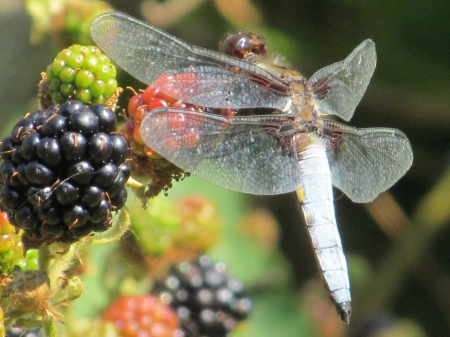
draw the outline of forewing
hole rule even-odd
[[[277,114],[276,118],[271,116],[223,117],[206,113],[190,112],[183,110],[166,108],[150,111],[143,120],[140,129],[142,138],[147,145],[167,159],[184,170],[194,174],[218,186],[235,191],[260,195],[271,195],[285,193],[296,190],[300,185],[300,176],[297,155],[292,146],[292,138],[291,131],[280,133],[280,121],[289,122],[291,117]]]
[[[362,43],[343,61],[333,64],[318,71],[310,78],[308,82],[312,89],[318,105],[322,113],[330,115],[336,115],[347,121],[350,120],[365,91],[374,72],[376,64],[376,56],[375,45],[373,41],[368,39]]]
[[[344,192],[353,202],[369,202],[373,200],[382,192],[386,190],[405,174],[412,164],[413,156],[410,143],[405,134],[396,129],[382,128],[376,128],[358,129],[346,126],[336,122],[327,120],[324,127],[324,137],[327,147],[332,174],[333,184]]]
[[[168,95],[188,103],[215,108],[230,108],[234,109],[256,107],[283,109],[288,101],[288,88],[276,78],[262,69],[242,60],[225,55],[221,53],[191,45],[157,28],[121,13],[107,13],[98,17],[91,25],[91,35],[95,42],[122,68],[138,79],[147,84],[151,84],[159,78],[159,85]],[[276,86],[277,90],[267,90],[272,86]],[[168,74],[180,76],[167,76],[159,77]]]

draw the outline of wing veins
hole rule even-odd
[[[336,154],[334,154],[332,137],[323,136],[327,142],[334,185],[340,189],[355,202],[365,202],[372,201],[377,195],[391,186],[405,173],[412,163],[412,152],[409,142],[404,134],[396,129],[378,128],[357,129],[326,119],[325,128],[334,131],[342,133],[342,139]]]
[[[231,118],[202,113],[170,108],[163,108],[148,113],[144,118],[141,124],[141,135],[147,145],[176,165],[217,185],[229,189],[242,192],[261,195],[270,195],[291,192],[300,186],[301,180],[296,153],[292,147],[287,147],[269,130],[274,127],[280,129],[280,125],[292,122],[292,116],[288,115],[266,116],[247,116]],[[179,137],[176,131],[166,127],[171,113],[182,114],[187,123],[186,130],[197,130],[199,135],[198,142],[190,147],[180,146],[171,149],[169,145]]]
[[[211,86],[214,90],[208,97],[200,97],[202,93],[193,93],[183,92],[184,97],[174,97],[189,103],[216,108],[234,108],[263,107],[281,109],[285,106],[289,97],[289,91],[271,90],[272,86],[265,86],[251,81],[251,76],[261,77],[272,83],[276,84],[273,88],[286,87],[285,83],[265,70],[243,60],[210,50],[191,45],[162,31],[157,28],[121,13],[107,13],[98,17],[91,25],[91,35],[98,45],[123,68],[136,78],[148,84],[152,84],[159,76],[166,74],[179,74],[190,72],[201,74],[201,81],[211,84],[201,87],[205,94]],[[227,88],[219,82],[223,80],[228,81]],[[234,93],[231,101],[228,92]],[[152,48],[141,48],[148,45]]]

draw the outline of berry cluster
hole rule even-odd
[[[156,86],[148,86],[143,93],[137,94],[130,99],[128,106],[128,113],[130,117],[124,127],[124,136],[132,145],[135,150],[138,154],[147,156],[153,159],[160,159],[161,157],[145,144],[140,134],[140,125],[142,120],[148,112],[155,109],[167,107],[183,109],[189,111],[202,111],[200,108],[194,105],[184,103],[168,95],[161,91],[160,87]]]
[[[146,114],[155,109],[162,108],[170,108],[181,109],[185,111],[206,112],[227,116],[235,116],[235,111],[228,109],[205,109],[195,105],[184,102],[173,97],[184,97],[179,90],[178,82],[195,84],[198,80],[194,74],[190,73],[182,73],[184,74],[172,75],[165,74],[158,77],[153,84],[149,86],[142,92],[133,96],[130,100],[128,106],[128,111],[129,117],[123,128],[124,136],[130,144],[132,150],[132,154],[130,160],[130,164],[134,177],[150,177],[150,183],[148,192],[146,194],[151,197],[158,195],[161,190],[165,191],[171,187],[171,179],[178,181],[185,176],[182,170],[177,167],[163,158],[151,148],[145,144],[141,136],[140,129],[141,123]],[[170,122],[168,126],[174,131],[181,133],[184,137],[177,137],[182,141],[177,141],[174,139],[161,139],[168,148],[176,150],[183,146],[195,146],[200,138],[197,130],[187,127],[187,121],[182,114],[175,112],[171,114]]]
[[[182,336],[182,332],[178,330],[179,324],[178,318],[170,307],[160,302],[158,298],[152,295],[144,295],[140,296],[124,296],[119,298],[108,307],[103,314],[103,318],[107,321],[114,323],[120,332],[122,337],[148,336],[155,337],[171,337]]]
[[[242,283],[233,277],[226,270],[226,265],[220,262],[215,263],[207,256],[201,256],[196,263],[184,262],[173,267],[171,275],[163,281],[159,281],[155,286],[155,292],[163,302],[169,304],[177,314],[181,325],[187,336],[196,337],[218,337],[225,336],[236,327],[237,323],[248,316],[252,307],[251,302],[245,295]]]
[[[117,88],[116,73],[116,69],[110,62],[109,57],[102,53],[99,48],[92,46],[71,45],[72,46],[59,52],[52,64],[47,67],[47,74],[50,94],[54,103],[62,103],[69,99],[75,99],[85,103],[97,104],[100,103],[105,103],[107,99],[115,93]]]
[[[217,207],[209,200],[203,197],[195,195],[187,195],[170,202],[165,198],[153,198],[146,209],[146,216],[142,217],[140,210],[141,206],[137,203],[130,205],[130,211],[132,223],[131,229],[134,235],[127,235],[121,242],[124,252],[137,262],[145,265],[151,270],[154,277],[166,275],[170,266],[179,262],[189,260],[198,255],[203,254],[217,242],[222,225],[217,213]],[[139,247],[140,254],[129,250],[130,244]]]
[[[185,104],[172,98],[164,94],[157,88],[153,86],[148,86],[144,92],[134,95],[130,100],[128,106],[128,113],[129,117],[122,130],[125,137],[130,144],[131,152],[129,163],[134,177],[141,178],[150,182],[148,189],[144,194],[148,197],[152,197],[158,195],[161,191],[165,191],[170,188],[172,179],[177,181],[183,178],[185,175],[182,170],[163,158],[144,143],[140,135],[140,125],[142,120],[147,113],[154,109],[166,107],[176,107],[194,109],[198,109],[194,106]]]
[[[185,73],[177,75],[162,75],[156,79],[154,84],[146,88],[144,92],[133,96],[129,102],[128,111],[130,117],[124,128],[124,135],[130,143],[135,143],[137,149],[142,148],[140,152],[151,158],[156,159],[161,157],[145,144],[140,133],[140,124],[145,115],[150,111],[155,109],[168,107],[169,108],[181,109],[185,111],[206,112],[227,116],[231,116],[235,115],[235,111],[228,109],[207,109],[175,99],[174,97],[182,96],[177,89],[177,82],[192,82],[192,86],[198,80],[193,73]],[[178,132],[183,134],[183,144],[171,144],[174,146],[193,146],[197,143],[199,135],[193,130],[186,128],[186,121],[181,114],[174,113],[169,120],[169,127]],[[170,141],[166,141],[167,146],[171,146]]]
[[[125,203],[127,196],[125,183],[130,175],[130,169],[125,162],[128,146],[126,141],[121,134],[116,132],[116,117],[113,111],[102,104],[89,107],[78,101],[68,101],[60,106],[52,106],[43,111],[36,111],[28,114],[14,126],[10,135],[3,139],[0,149],[3,162],[0,167],[0,184],[4,186],[0,191],[0,207],[8,213],[8,218],[13,225],[24,230],[23,238],[29,240],[28,246],[38,246],[45,242],[73,242],[88,234],[105,230],[110,227],[112,217],[111,211],[120,209]]]

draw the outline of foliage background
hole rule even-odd
[[[450,97],[449,93],[450,65],[450,2],[440,0],[355,1],[349,0],[321,1],[308,0],[200,1],[177,0],[160,2],[163,7],[147,7],[150,1],[109,1],[115,8],[141,18],[145,12],[152,23],[191,43],[213,49],[225,32],[248,28],[265,35],[271,50],[284,54],[292,65],[308,76],[324,66],[343,59],[364,39],[372,38],[377,44],[378,64],[374,77],[350,125],[361,127],[381,126],[401,129],[410,138],[415,156],[413,167],[390,191],[369,205],[354,204],[339,192],[335,192],[337,216],[352,276],[354,307],[353,322],[347,330],[328,311],[326,295],[318,282],[314,258],[293,196],[254,198],[214,188],[191,177],[170,191],[169,199],[185,193],[203,193],[215,201],[225,224],[223,238],[211,254],[225,260],[233,271],[249,284],[255,296],[255,314],[239,336],[373,336],[375,330],[388,336],[447,336],[450,326],[450,240],[449,214],[450,182],[448,169],[450,156]],[[53,59],[59,47],[47,34],[38,44],[30,44],[31,20],[23,2],[16,0],[0,0],[0,100],[2,107],[0,126],[4,126],[36,106],[34,98],[39,75]],[[253,239],[239,239],[241,214],[252,207],[268,208],[279,222],[281,258],[276,252],[263,253]],[[76,306],[78,310],[90,313],[85,295]],[[105,304],[97,297],[99,303],[91,307],[92,313]],[[96,258],[104,257],[100,251]]]

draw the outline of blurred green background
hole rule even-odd
[[[350,124],[359,127],[395,127],[406,133],[411,141],[415,157],[412,168],[393,188],[369,205],[353,204],[340,191],[335,191],[337,217],[352,279],[354,307],[352,324],[347,328],[338,320],[320,284],[313,255],[294,196],[250,197],[211,187],[208,183],[190,178],[174,187],[170,192],[169,199],[185,193],[203,193],[215,201],[225,224],[224,236],[212,254],[228,263],[230,269],[247,282],[255,296],[255,314],[246,327],[236,335],[243,336],[449,336],[450,326],[450,174],[449,170],[450,156],[450,2],[443,0],[351,1],[271,0],[221,0],[109,1],[116,9],[148,21],[191,43],[216,50],[218,42],[225,33],[247,28],[265,36],[271,51],[283,54],[294,67],[308,77],[322,67],[343,59],[364,39],[372,38],[377,46],[378,62],[374,77]],[[13,119],[36,107],[35,97],[40,74],[64,45],[44,28],[39,40],[29,12],[41,4],[50,11],[65,5],[65,1],[27,1],[28,12],[24,2],[16,0],[0,0],[0,125],[5,126]],[[251,240],[237,241],[234,233],[239,231],[238,223],[242,213],[254,207],[269,209],[278,221],[280,234],[279,246],[284,257],[264,255]],[[52,24],[50,15],[41,15],[41,28]],[[145,88],[137,82],[129,82],[136,88]]]

